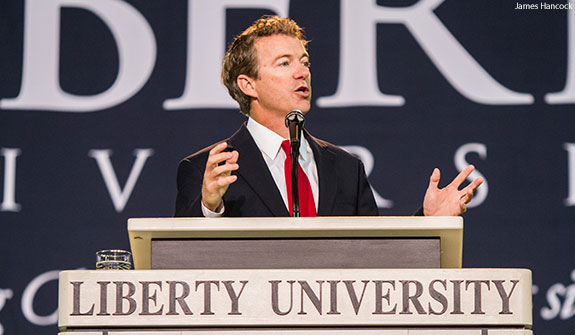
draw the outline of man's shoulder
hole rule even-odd
[[[214,147],[223,142],[228,142],[228,148],[223,151],[230,151],[235,150],[235,146],[233,145],[239,137],[240,139],[245,136],[244,126],[243,126],[231,136],[225,139],[221,140],[198,151],[182,159],[181,162],[190,162],[201,161],[205,162],[205,161],[209,155],[209,153]]]
[[[199,160],[203,160],[207,159],[208,156],[210,151],[211,150],[218,144],[227,140],[223,140],[215,143],[196,152],[190,155],[189,155],[182,159],[182,162],[191,162]]]
[[[315,137],[310,134],[309,139],[313,141],[320,150],[320,154],[323,151],[328,152],[334,155],[339,159],[348,160],[359,161],[359,158],[353,155],[346,150],[341,147],[329,142]]]

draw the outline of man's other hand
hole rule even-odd
[[[440,190],[438,186],[440,179],[440,170],[435,168],[430,178],[429,185],[424,198],[423,207],[424,216],[455,216],[463,214],[466,210],[466,205],[470,202],[477,187],[483,183],[483,178],[477,178],[464,188],[459,190],[460,185],[464,182],[474,169],[474,165],[469,165],[447,186]]]

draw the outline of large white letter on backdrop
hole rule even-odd
[[[120,186],[118,179],[111,162],[110,157],[113,151],[106,149],[98,150],[94,149],[89,151],[89,156],[95,159],[102,174],[105,183],[110,195],[115,208],[118,213],[122,212],[126,205],[148,158],[153,155],[154,151],[153,149],[138,149],[134,150],[134,155],[136,156],[136,160],[133,166],[123,189]]]
[[[361,160],[364,165],[366,174],[369,177],[374,168],[374,164],[375,160],[373,154],[366,147],[351,145],[346,146],[341,146],[342,149],[357,157]],[[393,201],[388,199],[383,198],[375,189],[371,186],[372,191],[378,208],[393,208]]]
[[[136,94],[147,81],[153,69],[156,58],[156,44],[153,32],[145,18],[135,9],[124,1],[114,0],[25,0],[24,50],[23,73],[20,93],[17,98],[1,99],[0,104],[1,109],[28,109],[73,112],[87,112],[100,110],[120,104]],[[61,89],[59,78],[60,18],[61,7],[69,7],[85,9],[98,16],[109,28],[115,40],[119,56],[119,68],[117,78],[111,87],[98,95],[84,96],[69,94]]]
[[[249,0],[245,1],[231,0],[188,0],[188,44],[186,80],[185,88],[181,97],[164,101],[164,108],[168,110],[173,109],[202,108],[234,108],[238,107],[237,103],[229,96],[226,89],[220,81],[221,63],[225,54],[226,42],[225,30],[226,8],[256,8],[267,9],[283,17],[288,16],[289,0]]]
[[[477,153],[482,160],[487,159],[487,149],[484,143],[469,143],[468,144],[462,145],[456,152],[454,156],[454,162],[456,169],[460,172],[464,170],[469,164],[466,160],[466,155],[469,153]],[[476,168],[467,178],[470,182],[478,177],[482,177],[485,181],[476,190],[473,199],[467,204],[467,208],[472,208],[481,205],[486,199],[489,191],[488,182],[484,175],[480,173]]]
[[[568,173],[567,177],[568,181],[568,197],[564,201],[565,206],[575,206],[575,143],[564,143],[564,148],[568,153]]]
[[[465,97],[477,103],[486,104],[531,104],[534,100],[532,95],[511,91],[497,82],[465,49],[442,23],[433,11],[445,0],[423,0],[407,7],[387,7],[377,5],[376,0],[341,0],[341,25],[340,66],[338,88],[334,95],[317,99],[318,106],[325,107],[365,106],[369,105],[386,106],[400,106],[404,104],[404,98],[400,96],[382,94],[378,89],[376,47],[377,42],[375,25],[379,23],[400,23],[406,27],[443,75],[454,88]]]
[[[15,201],[16,179],[16,161],[17,157],[21,154],[21,150],[18,148],[2,148],[0,151],[1,156],[3,156],[5,161],[4,164],[4,176],[3,181],[4,185],[3,190],[3,197],[2,202],[0,205],[0,211],[20,212],[22,206]]]
[[[575,103],[575,10],[567,10],[568,14],[567,21],[567,37],[568,41],[567,46],[567,75],[565,87],[562,91],[554,93],[550,93],[545,96],[545,101],[549,104],[571,104]]]
[[[57,324],[58,318],[58,312],[57,308],[51,315],[42,316],[37,314],[34,309],[34,300],[37,293],[45,284],[53,280],[58,280],[60,270],[54,270],[43,273],[32,280],[25,289],[22,296],[21,306],[24,317],[33,324],[41,326],[45,326]]]

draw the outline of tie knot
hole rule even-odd
[[[291,150],[290,141],[288,140],[284,140],[281,144],[281,146],[283,150],[288,157],[291,157]]]

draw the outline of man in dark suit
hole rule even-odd
[[[377,215],[378,211],[362,164],[359,160],[333,145],[314,138],[305,131],[305,136],[312,149],[320,178],[319,189],[319,202],[317,212],[319,216]],[[227,143],[227,149],[240,152],[237,164],[242,168],[237,170],[236,179],[224,194],[225,216],[291,216],[259,150],[244,124],[234,135],[223,143]],[[179,190],[176,208],[176,216],[203,216],[201,205],[201,194],[203,174],[209,154],[217,145],[213,145],[181,161],[178,175]]]
[[[290,181],[283,168],[287,166],[288,151],[281,145],[290,136],[285,124],[286,113],[296,109],[306,113],[310,110],[311,93],[310,64],[302,29],[292,20],[275,16],[263,18],[257,21],[234,40],[225,57],[222,72],[222,79],[230,94],[240,104],[240,110],[248,117],[248,121],[231,137],[186,158],[181,162],[178,171],[178,191],[175,216],[289,216],[291,207]],[[299,161],[301,170],[298,174],[305,184],[299,191],[300,202],[304,201],[311,210],[301,215],[339,216],[378,215],[378,210],[361,161],[336,146],[315,138],[304,130]],[[438,188],[439,170],[435,169],[431,177],[421,213],[427,215],[459,215],[465,211],[465,205],[471,200],[474,190],[483,182],[479,177],[460,191],[459,186],[474,169],[471,165],[457,176],[451,184],[442,190]]]

